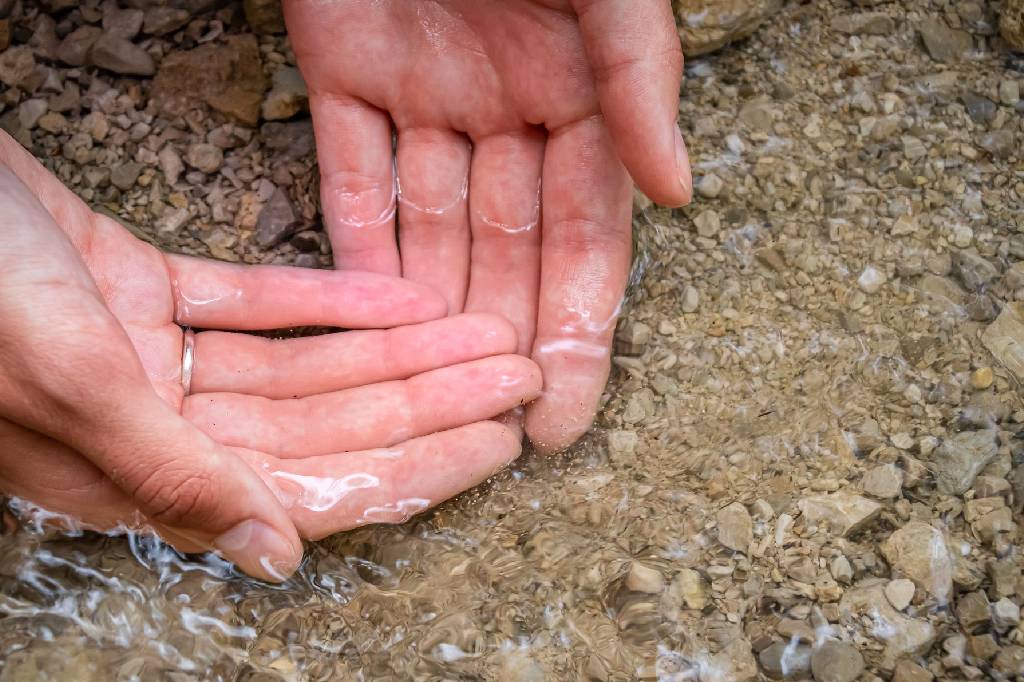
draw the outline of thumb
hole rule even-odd
[[[676,122],[683,57],[670,1],[666,0],[571,0],[579,20],[586,51],[595,73],[597,90],[603,114],[618,153],[637,185],[654,201],[662,205],[677,206],[688,203],[692,197],[692,178],[687,150]]]
[[[251,575],[265,580],[282,581],[294,572],[302,558],[302,544],[292,523],[281,503],[253,470],[233,454],[191,425],[153,394],[153,399],[124,409],[122,414],[113,414],[102,423],[79,432],[76,444],[80,451],[111,478],[152,522],[196,544],[213,549]],[[101,434],[99,440],[87,434]]]

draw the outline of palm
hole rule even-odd
[[[612,17],[595,3],[576,0],[345,0],[329,3],[293,0],[284,4],[294,50],[309,86],[322,178],[322,204],[338,267],[398,275],[430,285],[445,295],[450,312],[479,311],[498,313],[513,322],[519,333],[519,352],[531,355],[544,371],[546,393],[528,409],[526,427],[535,445],[550,450],[566,447],[589,427],[610,367],[610,342],[630,263],[630,182],[609,132],[609,125],[632,172],[655,196],[671,204],[687,193],[681,176],[663,171],[686,155],[674,124],[680,55],[666,2],[648,0],[620,24],[633,29],[650,22],[663,39],[667,12],[669,35],[646,56],[659,69],[651,82],[670,83],[667,96],[632,73],[643,60],[625,59],[598,40],[587,40],[587,17],[578,17],[571,8],[589,4],[590,36]],[[626,112],[613,104],[638,87],[650,102]],[[397,131],[397,150],[392,155],[392,125]]]

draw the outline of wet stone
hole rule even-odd
[[[925,523],[918,521],[911,521],[893,533],[882,546],[882,553],[895,571],[911,580],[920,588],[932,595],[941,603],[947,603],[952,593],[954,569],[954,561],[941,531]]]
[[[896,666],[893,675],[892,682],[933,682],[934,676],[929,670],[910,660],[902,660]]]
[[[976,292],[984,290],[999,276],[999,270],[991,263],[977,254],[970,251],[959,251],[953,257],[954,271],[965,288],[969,291]]]
[[[721,193],[724,187],[723,181],[716,174],[710,173],[701,177],[698,181],[695,188],[699,196],[706,198],[717,198]]]
[[[943,493],[958,495],[967,491],[971,486],[975,478],[998,454],[997,433],[995,429],[963,432],[946,439],[936,450],[933,457],[933,468],[938,490]]]
[[[857,281],[858,285],[865,293],[872,294],[877,293],[886,282],[886,274],[873,266],[869,265],[862,272]]]
[[[992,622],[993,628],[1000,632],[1003,632],[1019,625],[1021,621],[1020,608],[1017,604],[1009,599],[1004,597],[991,605]]]
[[[763,671],[769,678],[777,680],[795,680],[806,679],[811,674],[811,665],[812,647],[807,644],[793,644],[778,642],[771,645],[759,653],[758,661]]]
[[[128,162],[115,165],[111,171],[111,183],[123,191],[131,190],[134,187],[143,167],[142,164],[135,162]]]
[[[936,17],[928,17],[922,20],[920,27],[921,38],[930,56],[935,60],[941,62],[955,62],[963,58],[973,47],[973,41],[969,33],[961,30],[950,28],[943,19]]]
[[[1000,129],[982,135],[979,140],[979,145],[996,159],[1006,159],[1015,155],[1018,151],[1017,141],[1013,132],[1005,129]]]
[[[1001,647],[992,664],[995,670],[1005,675],[1024,675],[1024,647],[1017,645],[1010,644]]]
[[[848,643],[832,640],[826,642],[815,650],[811,659],[812,672],[815,682],[852,682],[860,676],[865,667],[863,656],[854,646]]]
[[[224,159],[222,150],[215,146],[207,143],[197,143],[189,146],[185,157],[185,162],[191,167],[204,173],[213,173],[219,170],[223,163]]]
[[[916,588],[912,580],[905,579],[897,579],[889,582],[885,588],[885,595],[889,602],[896,610],[901,611],[905,610],[910,604],[914,596]]]
[[[902,471],[893,464],[884,464],[873,468],[866,473],[861,481],[861,487],[864,492],[876,498],[887,499],[899,497],[902,491],[903,479]]]
[[[664,588],[664,578],[659,570],[635,561],[630,564],[630,568],[625,580],[625,585],[628,590],[648,594],[659,594]]]
[[[91,48],[103,34],[102,28],[86,25],[76,29],[64,37],[56,51],[57,59],[66,64],[72,66],[84,66],[87,61]]]
[[[1019,380],[1024,380],[1024,304],[1018,303],[1009,303],[1003,310],[993,323],[985,330],[982,336],[982,341],[1001,366],[1005,367]]]
[[[986,661],[994,657],[998,651],[999,646],[992,634],[987,633],[979,635],[974,635],[967,638],[966,649],[967,653],[973,658],[982,661]]]
[[[301,224],[290,197],[284,190],[277,188],[259,214],[256,227],[256,242],[265,248],[274,246],[289,238]]]
[[[301,112],[308,112],[309,104],[307,87],[298,69],[293,67],[286,67],[277,70],[274,74],[272,80],[272,86],[262,105],[262,117],[268,121],[289,119]]]
[[[866,12],[868,13],[849,14],[837,16],[832,21],[832,28],[841,33],[856,35],[887,35],[895,32],[895,22],[887,14],[880,12]]]
[[[988,623],[990,618],[989,603],[984,592],[976,591],[961,596],[957,601],[955,611],[958,621],[965,632],[970,633],[977,632],[980,628]]]
[[[695,610],[703,610],[708,604],[707,584],[700,573],[691,569],[683,569],[674,578],[672,584],[672,590],[677,593],[687,608]]]
[[[991,122],[995,117],[998,108],[994,102],[988,98],[975,93],[966,93],[960,97],[968,114],[972,120],[978,123],[987,124]]]
[[[718,524],[718,540],[727,548],[746,553],[753,539],[753,523],[749,513],[745,506],[737,501],[718,511],[716,517]]]
[[[881,505],[861,496],[843,492],[830,495],[815,496],[799,500],[798,506],[809,524],[826,524],[834,534],[845,536],[852,535],[870,524],[881,513]]]
[[[34,98],[23,101],[19,106],[18,113],[19,122],[24,129],[31,130],[36,126],[39,120],[48,110],[48,105],[45,99]]]
[[[722,651],[712,657],[707,667],[701,670],[700,682],[752,682],[758,678],[757,662],[752,652],[749,642],[740,638],[732,640]]]
[[[640,356],[653,337],[653,330],[647,324],[640,322],[626,322],[616,335],[616,352],[621,355],[632,356]]]

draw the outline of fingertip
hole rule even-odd
[[[518,343],[518,335],[514,325],[505,318],[499,315],[488,313],[464,313],[462,317],[476,324],[485,341],[485,350],[492,354],[510,354],[515,353]]]
[[[593,424],[596,413],[586,409],[582,403],[564,405],[563,394],[546,394],[527,407],[525,423],[525,431],[535,449],[542,454],[553,454],[567,449],[587,433]]]
[[[425,322],[443,318],[448,316],[449,308],[448,302],[444,296],[429,286],[408,280],[400,280],[405,288],[405,301],[396,301],[396,306],[408,307],[410,314],[406,323]]]
[[[533,360],[520,355],[510,354],[501,357],[506,364],[504,370],[511,376],[507,379],[503,376],[503,380],[512,380],[511,377],[516,377],[516,388],[523,393],[522,403],[526,404],[538,398],[541,394],[543,387],[543,375],[540,367]]]
[[[301,562],[303,553],[302,545],[293,526],[286,529],[277,528],[262,520],[250,519],[236,525],[216,538],[213,543],[214,548],[250,576],[270,582],[284,582],[297,570]]]
[[[499,421],[489,420],[477,424],[482,432],[480,442],[493,442],[496,446],[487,450],[493,458],[494,466],[489,475],[493,475],[506,467],[516,460],[522,453],[522,430]]]

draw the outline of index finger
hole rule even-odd
[[[610,349],[620,305],[628,279],[631,261],[631,181],[616,154],[601,117],[593,117],[553,132],[549,139],[543,168],[542,269],[537,331],[532,357],[542,370],[545,385],[541,397],[527,407],[526,431],[534,445],[542,451],[556,451],[569,446],[589,429],[610,371]]]

